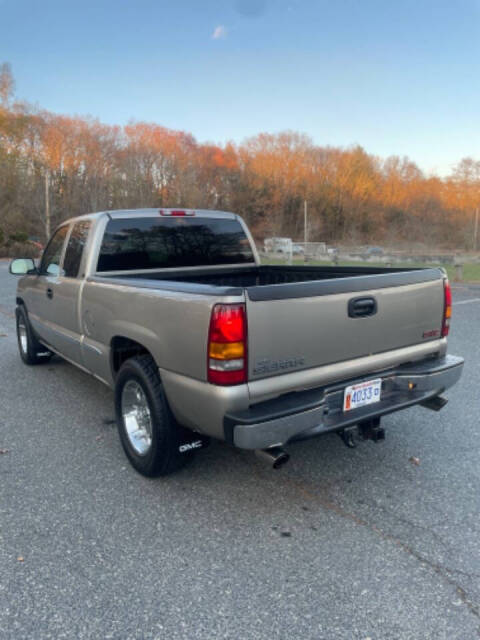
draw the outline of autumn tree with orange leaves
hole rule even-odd
[[[465,157],[447,178],[427,176],[408,158],[377,158],[358,146],[346,149],[318,146],[306,135],[291,131],[274,134],[261,133],[237,145],[199,144],[190,133],[168,129],[155,123],[133,122],[124,127],[106,125],[94,119],[56,115],[13,100],[14,82],[9,65],[0,65],[0,241],[19,232],[45,240],[49,229],[67,218],[96,210],[145,207],[177,207],[210,208],[236,211],[244,217],[259,241],[270,235],[288,236],[300,241],[303,236],[303,201],[309,202],[309,240],[338,244],[383,243],[388,246],[473,249],[474,210],[480,206],[480,162]]]

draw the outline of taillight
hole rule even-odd
[[[233,385],[247,382],[247,325],[245,304],[218,304],[213,307],[209,328],[207,362],[208,382],[219,385]]]
[[[441,333],[442,337],[446,337],[448,335],[450,326],[450,321],[452,310],[452,297],[451,288],[448,279],[444,279],[444,311],[442,327],[442,331]]]

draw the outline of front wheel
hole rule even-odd
[[[122,445],[126,454],[134,468],[143,475],[148,476],[167,475],[181,468],[190,456],[180,453],[181,440],[180,436],[181,430],[177,424],[168,406],[156,365],[152,357],[146,354],[126,360],[120,369],[115,383],[115,405],[117,424]]]
[[[20,355],[24,363],[28,365],[33,365],[48,362],[53,354],[37,340],[35,336],[29,321],[27,312],[23,306],[16,307],[16,319],[17,339]]]

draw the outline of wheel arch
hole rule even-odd
[[[141,343],[133,339],[123,335],[114,335],[110,342],[110,366],[113,379],[115,379],[123,363],[130,358],[141,355],[149,355],[155,362],[155,359],[151,351]]]

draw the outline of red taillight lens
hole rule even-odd
[[[210,338],[213,342],[224,343],[238,342],[244,340],[245,320],[245,314],[244,305],[216,305],[213,310],[210,327]]]
[[[448,279],[444,279],[444,312],[441,335],[444,337],[448,336],[449,332],[450,325],[450,321],[452,310],[452,297],[451,288]]]
[[[245,304],[219,304],[214,306],[211,317],[208,340],[207,365],[208,381],[214,384],[223,385],[233,385],[247,382],[247,326]]]

